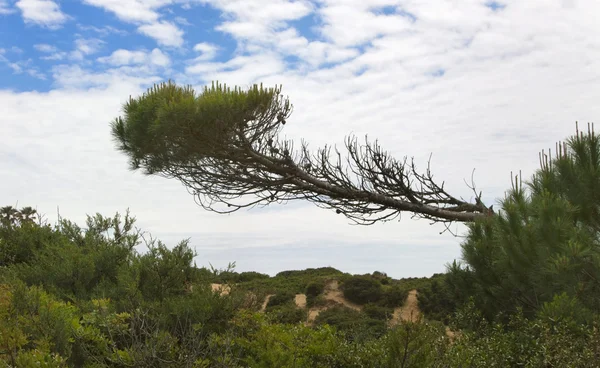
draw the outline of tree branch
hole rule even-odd
[[[481,202],[479,194],[474,204],[454,197],[434,181],[429,162],[425,173],[418,172],[413,159],[398,161],[381,148],[377,141],[360,143],[353,135],[345,140],[345,155],[336,147],[326,146],[311,154],[304,140],[297,150],[291,140],[279,140],[279,134],[291,112],[291,104],[281,96],[278,88],[266,90],[255,87],[247,92],[230,91],[217,85],[198,96],[187,90],[177,92],[177,86],[165,84],[143,96],[139,100],[168,101],[167,106],[177,112],[170,115],[156,112],[156,120],[146,112],[146,120],[135,120],[144,114],[135,111],[135,106],[147,106],[135,100],[126,106],[126,118],[118,118],[113,125],[113,133],[120,145],[120,149],[129,154],[135,169],[144,168],[147,174],[155,174],[178,179],[194,196],[198,204],[208,210],[220,213],[231,213],[243,208],[297,200],[306,200],[324,208],[333,209],[357,224],[368,225],[397,218],[403,212],[411,212],[414,217],[445,223],[474,221],[477,217],[494,213]],[[196,110],[182,108],[189,102],[184,92],[192,93]],[[215,96],[230,102],[213,107]],[[155,110],[167,109],[157,103]],[[204,115],[198,115],[197,110],[204,110]],[[182,106],[181,111],[177,111],[178,104]]]

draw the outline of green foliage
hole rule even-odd
[[[252,272],[243,272],[239,273],[232,271],[227,272],[223,272],[219,274],[217,278],[214,279],[215,282],[224,283],[246,283],[255,280],[263,280],[271,278],[269,275],[251,271]]]
[[[132,231],[135,220],[127,214],[122,225],[119,214],[112,218],[105,218],[99,215],[88,217],[86,231],[66,220],[62,220],[56,228],[32,224],[0,229],[0,244],[7,244],[4,250],[21,248],[18,253],[13,253],[12,262],[7,262],[10,267],[3,270],[3,276],[22,280],[31,285],[42,285],[48,290],[66,300],[70,300],[119,295],[118,278],[128,266],[133,255],[132,250],[139,236]]]
[[[155,86],[138,98],[132,98],[123,106],[124,116],[116,119],[112,124],[112,133],[121,150],[128,155],[133,169],[143,168],[147,175],[167,170],[173,165],[203,159],[220,158],[222,147],[238,138],[232,130],[250,121],[272,118],[273,106],[277,106],[286,117],[292,108],[288,101],[280,101],[280,88],[265,89],[261,86],[255,85],[247,91],[243,91],[237,87],[233,90],[218,83],[206,88],[198,95],[191,86],[179,87],[170,81]]]
[[[329,280],[347,275],[336,269],[330,267],[312,268],[304,270],[300,270],[284,271],[277,274],[273,277],[264,277],[256,278],[239,285],[245,289],[256,293],[271,294],[275,294],[279,292],[286,291],[296,294],[300,294],[305,293],[307,285],[311,283],[316,283],[324,285]]]
[[[304,270],[294,270],[282,271],[275,275],[276,278],[310,278],[312,279],[322,277],[326,277],[339,276],[344,275],[344,273],[332,267],[322,267],[320,268],[308,268]]]
[[[270,308],[277,306],[280,306],[285,304],[289,304],[294,302],[295,294],[291,292],[287,291],[283,291],[278,293],[271,296],[268,302],[267,306],[267,310]]]
[[[163,244],[159,241],[156,246],[151,244],[148,252],[140,257],[136,258],[136,264],[139,269],[138,287],[145,299],[161,301],[171,296],[177,296],[186,293],[186,284],[192,281],[194,272],[192,263],[195,255],[188,245],[188,241],[183,241],[170,250]]]
[[[306,301],[308,309],[309,308],[318,307],[322,307],[328,305],[329,301],[323,296],[325,295],[319,295],[315,297],[308,297],[308,295]]]
[[[391,308],[402,306],[405,302],[408,295],[408,291],[404,287],[399,284],[392,284],[394,285],[387,286],[383,289],[383,293],[382,297],[378,303],[386,307]]]
[[[295,304],[291,303],[280,305],[272,307],[267,310],[267,314],[270,320],[276,323],[291,324],[296,324],[307,320],[307,311],[304,309],[298,308]]]
[[[375,304],[370,303],[363,306],[362,312],[372,319],[386,321],[392,317],[393,313],[393,308],[385,307]]]
[[[320,282],[310,282],[306,287],[305,292],[305,296],[306,294],[307,298],[312,297],[316,297],[322,293],[325,287],[324,283]]]
[[[27,262],[31,260],[37,252],[43,248],[45,244],[58,242],[61,235],[52,230],[50,226],[42,226],[32,223],[26,223],[18,226],[0,226],[0,266],[7,266]]]
[[[380,310],[370,309],[377,318],[373,318],[367,314],[344,306],[334,306],[319,313],[315,321],[316,325],[327,325],[335,327],[339,331],[343,333],[351,341],[363,341],[383,336],[387,329],[386,321],[380,318]]]
[[[19,210],[10,206],[5,206],[0,208],[0,227],[5,227],[24,226],[30,224],[34,224],[36,221],[41,222],[41,218],[37,212],[37,210],[32,208],[28,206],[24,207]]]
[[[570,296],[565,293],[559,295],[555,295],[551,302],[546,302],[540,309],[538,313],[539,319],[550,326],[554,327],[559,325],[563,328],[568,328],[573,333],[579,333],[585,330],[585,326],[590,326],[594,321],[594,314],[588,309],[582,305],[581,301],[574,297]]]
[[[370,277],[360,276],[354,276],[344,281],[341,287],[345,297],[350,301],[359,304],[364,304],[373,302],[377,302],[383,297],[383,291],[381,283],[377,280]]]
[[[442,367],[446,366],[448,358],[446,352],[449,344],[445,334],[443,325],[429,322],[417,323],[403,321],[392,329],[385,337],[383,341],[387,355],[384,367],[394,368],[415,367]]]
[[[0,362],[0,366],[95,367],[403,367],[596,367],[600,351],[600,283],[597,193],[600,145],[594,136],[584,136],[570,140],[571,153],[548,164],[535,174],[528,192],[517,184],[502,202],[500,215],[480,220],[469,227],[469,234],[462,246],[464,263],[454,262],[445,274],[396,281],[381,272],[354,277],[331,268],[285,271],[273,277],[258,273],[199,269],[193,266],[194,253],[185,241],[170,249],[160,242],[149,241],[147,253],[139,254],[135,249],[141,238],[132,218],[88,216],[85,229],[63,219],[55,228],[34,222],[31,210],[0,209]],[[313,327],[306,326],[307,310],[295,307],[294,294],[306,293],[308,306],[324,304],[323,288],[330,280],[338,280],[346,298],[363,306],[361,311],[338,306],[320,312]],[[418,288],[419,306],[428,320],[401,322],[391,329],[387,326],[393,308],[404,304],[408,290]],[[253,313],[261,296],[268,292],[273,295],[264,314]],[[210,282],[227,283],[231,288],[228,296],[210,291]],[[456,333],[451,343],[441,322],[448,323]]]
[[[426,293],[429,299],[422,305],[442,318],[451,309],[464,303],[468,296],[472,296],[477,307],[488,320],[497,320],[500,315],[506,317],[521,310],[527,318],[533,318],[543,305],[563,293],[575,297],[580,305],[590,310],[600,310],[600,248],[598,233],[600,226],[599,204],[600,140],[591,130],[587,134],[579,133],[564,144],[559,144],[560,152],[554,159],[542,155],[542,165],[525,188],[517,177],[512,188],[500,203],[501,209],[498,215],[484,218],[469,225],[469,234],[462,246],[463,265],[454,264],[449,270],[451,285],[437,285],[444,297],[432,297],[433,293]],[[439,306],[430,308],[426,304]]]
[[[301,325],[293,326],[269,323],[259,315],[253,315],[241,314],[234,323],[237,329],[245,333],[233,338],[233,343],[229,343],[226,339],[219,340],[223,349],[233,352],[229,354],[228,359],[221,359],[228,362],[227,367],[250,367],[319,368],[373,368],[380,367],[383,360],[383,350],[381,344],[375,341],[367,342],[359,344],[347,341],[332,328],[328,326],[320,326],[312,328]]]
[[[324,291],[325,283],[323,282],[316,282],[314,281],[307,284],[305,291],[307,307],[311,308],[323,301],[318,299]]]
[[[448,266],[449,273],[443,274],[437,274],[432,277],[428,283],[424,283],[418,290],[417,294],[419,309],[428,319],[441,321],[447,324],[458,306],[464,304],[466,296],[470,294],[470,290],[466,288],[473,284],[468,280],[472,274],[466,271],[456,262]]]
[[[446,354],[449,366],[492,367],[597,367],[597,357],[600,352],[600,334],[595,324],[581,326],[581,330],[586,332],[574,334],[570,326],[562,323],[549,323],[543,319],[526,319],[520,311],[509,316],[507,323],[489,323],[476,309],[474,303],[469,302],[457,312],[457,322],[465,327]]]

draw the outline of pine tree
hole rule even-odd
[[[292,105],[281,93],[281,87],[267,89],[256,85],[246,91],[215,83],[198,94],[190,87],[181,87],[169,82],[154,86],[138,98],[131,98],[124,106],[124,115],[112,121],[112,133],[120,150],[128,156],[133,170],[142,169],[147,175],[158,175],[179,180],[205,209],[221,213],[230,213],[242,208],[294,200],[307,200],[321,207],[333,209],[358,224],[371,224],[395,219],[403,212],[438,222],[469,221],[494,212],[480,201],[481,193],[475,193],[475,203],[467,202],[448,193],[441,184],[436,183],[428,167],[424,173],[418,171],[414,163],[405,159],[397,160],[382,149],[376,141],[361,143],[354,137],[348,137],[345,143],[346,157],[335,147],[325,147],[311,153],[304,141],[297,150],[292,141],[281,139],[280,134],[292,111]]]
[[[579,132],[564,143],[559,143],[554,159],[543,151],[540,155],[541,167],[524,187],[519,177],[515,178],[515,184],[502,202],[498,216],[483,218],[469,225],[469,234],[462,246],[463,259],[476,284],[464,287],[475,290],[479,306],[489,318],[501,311],[513,312],[522,307],[526,314],[533,314],[546,302],[551,301],[555,295],[565,293],[579,300],[590,309],[600,309],[600,248],[598,242],[600,194],[600,140],[591,127],[586,134]]]

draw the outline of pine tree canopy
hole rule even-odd
[[[565,142],[557,144],[554,157],[543,152],[539,155],[541,166],[525,186],[517,177],[512,189],[501,202],[501,208],[496,216],[479,219],[469,225],[469,233],[462,247],[467,274],[466,283],[458,287],[474,291],[479,306],[490,318],[500,311],[515,311],[520,307],[527,313],[536,312],[556,295],[563,293],[578,300],[584,306],[591,310],[600,310],[600,214],[600,140],[590,125],[587,134],[579,131]],[[464,272],[455,266],[449,271],[457,275]]]

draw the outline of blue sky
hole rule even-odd
[[[235,260],[239,269],[273,273],[286,269],[331,266],[350,272],[382,271],[396,277],[432,275],[460,255],[460,238],[438,233],[444,229],[403,215],[401,222],[356,227],[337,214],[301,202],[221,216],[203,211],[178,182],[128,171],[127,158],[115,150],[108,127],[130,95],[138,95],[154,83],[170,79],[199,88],[214,80],[245,87],[254,83],[281,84],[295,107],[283,135],[294,140],[306,139],[312,148],[342,143],[347,134],[368,135],[397,157],[413,157],[421,168],[433,152],[432,171],[456,196],[473,197],[466,184],[475,168],[474,180],[490,205],[510,186],[510,174],[521,170],[526,178],[537,168],[537,153],[574,132],[574,122],[593,122],[600,114],[600,26],[595,16],[600,13],[600,2],[573,0],[157,0],[0,0],[0,191],[3,205],[34,206],[52,223],[58,210],[62,216],[82,223],[86,214],[100,213],[110,215],[128,208],[138,219],[139,226],[170,245],[189,237],[198,254],[197,264],[223,267]]]

